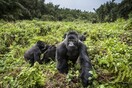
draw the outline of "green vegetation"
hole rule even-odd
[[[78,66],[77,64],[76,68],[71,68],[71,69],[67,75],[60,74],[56,69],[56,64],[55,62],[51,62],[47,64],[40,65],[36,62],[34,67],[29,67],[30,65],[26,62],[25,61],[23,57],[25,51],[33,45],[38,40],[42,40],[49,44],[53,44],[61,42],[63,39],[63,34],[69,30],[74,29],[78,31],[80,33],[87,32],[88,36],[85,42],[84,42],[88,48],[89,56],[92,61],[93,66],[93,70],[92,72],[94,76],[94,79],[93,84],[88,86],[88,88],[130,88],[132,85],[132,20],[130,19],[126,21],[122,19],[120,19],[112,23],[102,23],[94,24],[83,22],[46,22],[35,20],[30,21],[26,20],[22,21],[10,22],[0,21],[0,88],[47,88],[45,87],[52,88],[58,87],[63,88],[81,88],[82,86],[79,77]]]
[[[95,17],[95,14],[92,12],[88,12],[84,11],[84,12],[80,10],[72,10],[68,8],[59,8],[59,5],[54,5],[51,3],[47,3],[46,5],[45,0],[27,0],[29,1],[25,0],[0,0],[0,19],[3,19],[7,21],[11,21],[27,19],[29,20],[32,19],[37,19],[45,21],[68,21],[81,20],[85,20],[90,21],[91,18]]]
[[[99,8],[95,9],[94,8],[95,12],[81,11],[82,10],[72,9],[72,10],[68,8],[60,8],[59,5],[54,5],[51,3],[45,3],[45,0],[0,0],[0,19],[3,19],[7,21],[23,20],[24,19],[28,20],[33,19],[37,19],[45,21],[70,21],[83,20],[87,22],[97,23],[98,22],[113,22],[119,18],[122,18],[127,19],[132,17],[132,0],[122,0],[121,3],[116,3],[115,0],[112,0],[108,1],[100,6]]]
[[[132,16],[132,4],[131,6],[132,2],[132,1],[128,0],[122,0],[122,2],[120,3],[115,3],[115,0],[110,0],[112,1],[107,1],[107,2],[103,4],[97,9],[95,11],[97,15],[99,23],[100,22],[112,22],[116,20],[118,19],[116,18],[122,18],[127,19],[132,17],[131,14]]]
[[[132,17],[132,0],[122,0],[121,3],[115,3],[115,0],[108,1],[100,6],[99,8],[95,9],[94,8],[95,12],[90,12],[73,9],[73,10],[66,8],[59,8],[59,5],[54,5],[51,3],[46,4],[44,0],[0,0],[0,88],[60,88],[82,88],[81,81],[79,77],[79,65],[77,64],[74,69],[72,67],[67,75],[59,73],[56,68],[56,63],[52,61],[48,64],[39,65],[36,61],[35,66],[30,68],[30,65],[25,61],[23,56],[25,51],[35,44],[37,40],[41,40],[49,44],[57,44],[63,40],[63,35],[69,30],[73,29],[81,33],[87,32],[88,36],[85,42],[84,42],[88,48],[89,56],[91,60],[93,65],[93,70],[89,73],[93,73],[94,78],[92,85],[89,85],[88,88],[132,88],[132,19],[128,19]],[[57,22],[61,20],[63,22]],[[91,24],[95,22],[97,24]],[[127,20],[120,19],[122,18]],[[106,23],[111,22],[113,23]]]

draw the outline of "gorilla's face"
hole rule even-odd
[[[45,52],[43,51],[47,50],[48,47],[47,44],[42,41],[39,40],[37,43],[37,45],[41,51],[41,52]]]
[[[67,45],[66,45],[68,50],[72,51],[73,50],[78,48],[78,35],[76,34],[68,34],[67,37]]]

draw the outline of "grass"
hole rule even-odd
[[[71,69],[67,75],[65,74],[61,74],[57,71],[56,66],[56,62],[53,62],[53,61],[48,64],[39,65],[38,63],[35,63],[35,66],[30,68],[28,63],[24,60],[23,56],[25,51],[29,48],[36,43],[37,40],[41,40],[49,44],[56,44],[56,45],[63,40],[63,34],[72,29],[76,30],[80,33],[87,32],[88,36],[85,42],[84,42],[87,47],[88,47],[89,57],[90,58],[93,65],[93,72],[92,72],[94,76],[93,84],[88,86],[88,88],[125,88],[123,87],[130,88],[132,85],[132,20],[130,19],[126,21],[121,19],[120,19],[115,22],[111,23],[100,23],[94,24],[82,22],[47,22],[34,20],[30,21],[28,20],[12,22],[8,22],[0,21],[0,87],[3,88],[57,88],[55,87],[61,88],[65,87],[66,88],[81,88],[82,86],[79,76],[79,71],[76,67]]]

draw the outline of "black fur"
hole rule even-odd
[[[56,47],[55,45],[50,45],[46,51],[45,51],[42,59],[41,62],[47,63],[51,60],[55,61],[55,57]]]
[[[36,61],[40,63],[41,64],[42,64],[40,60],[40,55],[47,50],[48,46],[42,41],[38,41],[35,45],[25,52],[24,57],[27,62],[28,60],[31,65],[31,68],[33,66]]]
[[[81,41],[85,41],[87,36],[87,32],[82,33],[84,34],[79,34],[79,38]]]
[[[92,77],[92,73],[91,75],[89,72],[92,68],[91,62],[89,58],[88,57],[87,49],[85,45],[80,40],[77,32],[74,31],[68,32],[65,37],[65,38],[57,47],[56,52],[57,68],[58,69],[60,73],[66,73],[67,75],[69,67],[68,65],[68,61],[71,60],[74,65],[79,57],[79,60],[81,68],[81,72],[80,76],[82,80],[83,85],[84,87],[89,86],[87,85],[91,82],[87,79],[90,77]]]

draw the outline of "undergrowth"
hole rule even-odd
[[[89,56],[92,62],[94,79],[92,85],[89,85],[88,88],[131,88],[132,86],[132,20],[130,19],[126,21],[120,19],[113,23],[99,23],[95,24],[80,22],[47,22],[32,20],[33,21],[24,20],[26,21],[6,22],[0,21],[0,88],[57,88],[81,88],[82,86],[79,76],[79,70],[75,68],[71,68],[68,74],[60,74],[56,69],[56,62],[51,61],[49,64],[46,64],[40,65],[36,62],[34,67],[29,68],[31,67],[30,66],[26,61],[25,63],[23,56],[25,51],[33,45],[37,40],[41,40],[47,43],[48,44],[56,44],[56,45],[63,40],[63,35],[69,30],[73,29],[80,33],[87,32],[88,35],[86,41],[84,41],[84,42],[88,48]]]

